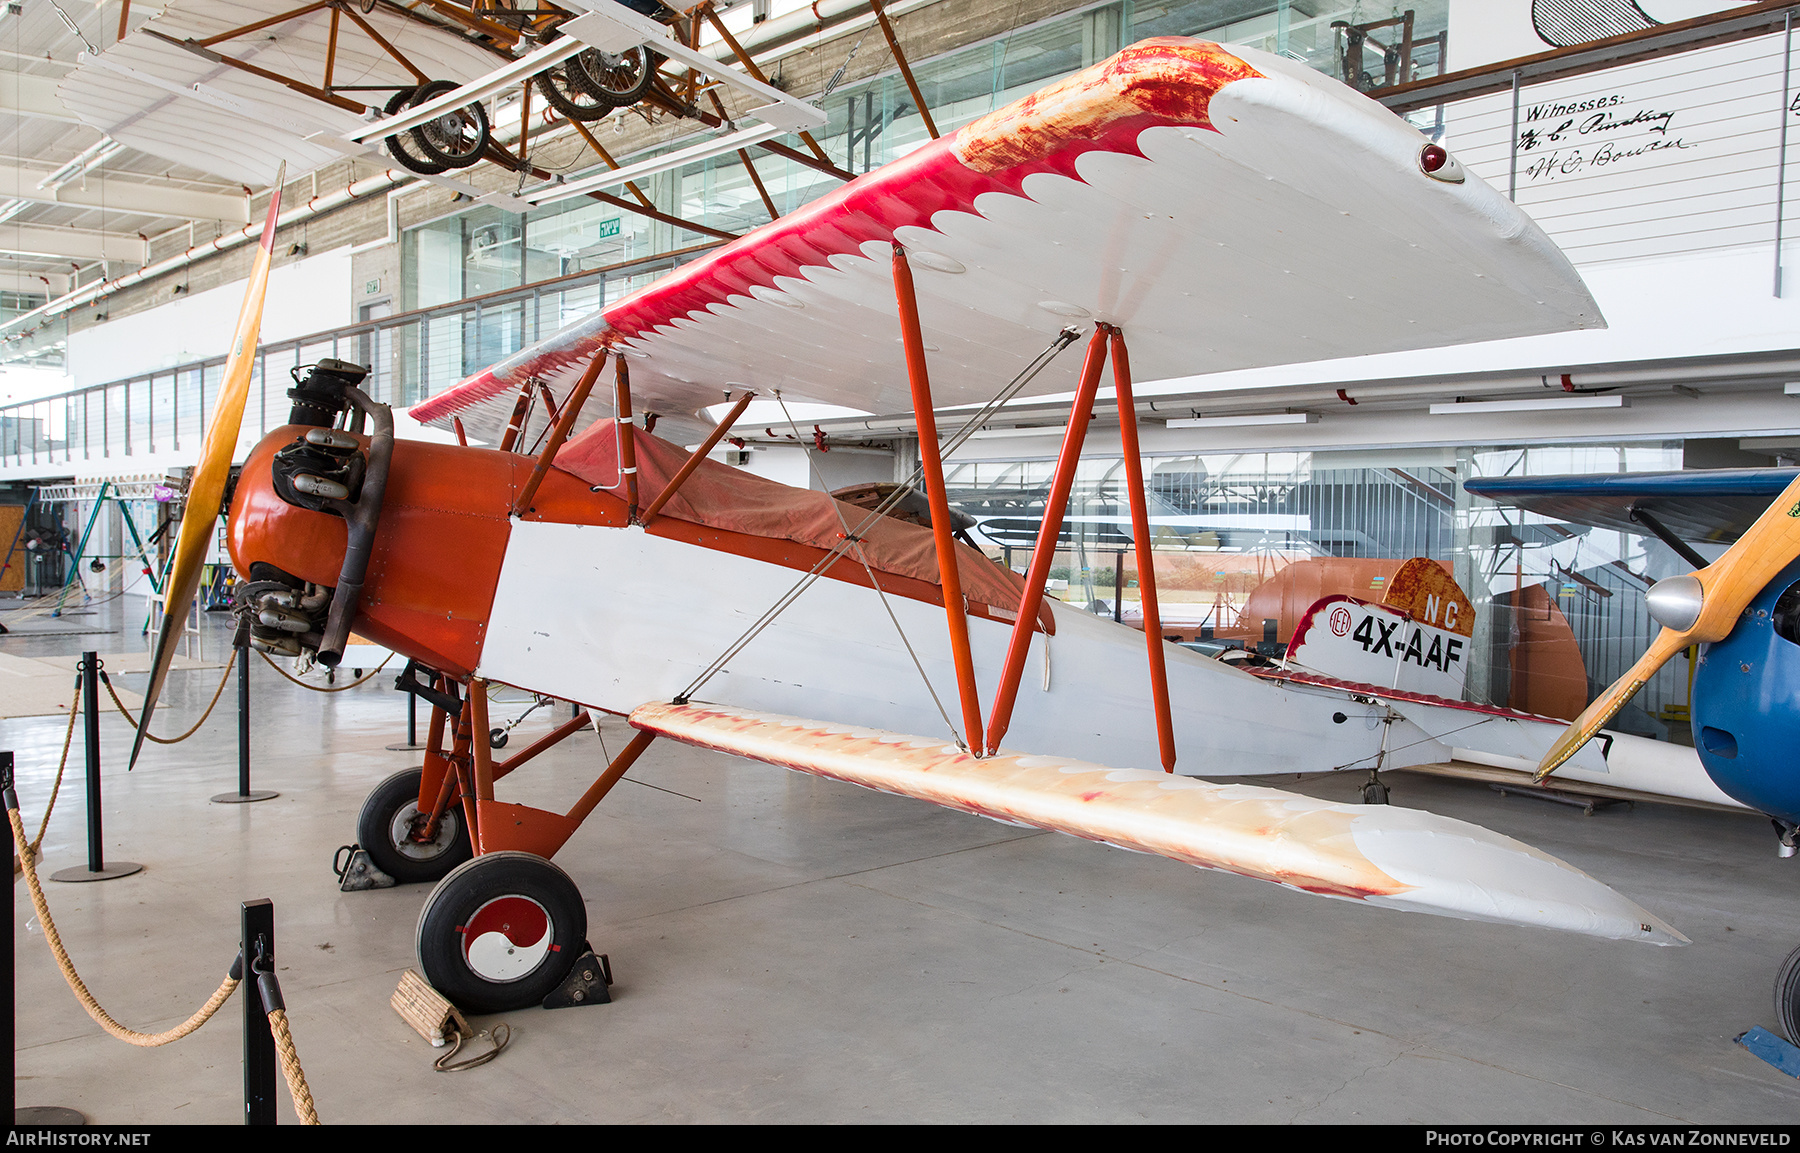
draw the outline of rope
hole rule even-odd
[[[36,847],[25,843],[22,818],[16,804],[8,808],[9,826],[25,866],[23,870],[36,916],[65,981],[89,1016],[113,1037],[135,1046],[146,1048],[160,1047],[189,1035],[206,1023],[235,992],[241,980],[228,975],[200,1009],[175,1028],[152,1034],[132,1030],[115,1021],[95,999],[77,973],[54,924],[38,878]],[[278,1008],[267,1013],[275,1042],[278,1058],[298,1116],[303,1124],[316,1125],[320,1123],[291,1035],[285,1010]]]
[[[487,1052],[460,1062],[451,1063],[464,1042],[464,1035],[459,1029],[454,1033],[455,1041],[450,1051],[434,1061],[434,1069],[443,1072],[453,1072],[464,1071],[478,1067],[494,1060],[510,1041],[510,1025],[501,1021],[490,1034],[485,1032],[477,1036],[488,1036],[493,1042],[493,1048]]]
[[[34,909],[47,941],[65,980],[90,1017],[112,1036],[138,1047],[158,1047],[187,1036],[206,1022],[229,998],[240,982],[229,975],[203,1006],[186,1021],[172,1029],[153,1034],[138,1032],[121,1025],[106,1013],[81,980],[63,946],[44,897],[38,876],[35,850],[25,843],[23,824],[17,806],[8,808],[9,822],[15,842],[25,866],[23,871]]]
[[[378,667],[354,682],[341,686],[322,688],[308,683],[286,672],[265,653],[258,650],[259,654],[272,669],[294,684],[311,691],[327,693],[341,692],[361,685],[382,671],[393,658],[393,652]]]
[[[275,1041],[278,1059],[294,1105],[295,1112],[303,1125],[321,1125],[293,1042],[285,1009],[278,1008],[269,1011],[267,1015]]]
[[[153,742],[166,745],[180,742],[194,735],[207,720],[219,700],[228,681],[237,656],[236,649],[227,664],[220,682],[206,710],[190,729],[178,736],[171,738],[161,738],[145,731],[142,736]],[[101,679],[118,710],[136,732],[138,725],[111,684],[103,669],[98,671]]]
[[[77,674],[74,695],[71,703],[69,722],[56,776],[54,780],[52,793],[36,836],[30,843],[29,848],[34,856],[39,853],[54,806],[58,798],[66,767],[68,753],[71,747],[75,718],[78,712],[81,698],[81,677]],[[14,871],[16,876],[23,872],[23,862],[19,855],[15,854]]]

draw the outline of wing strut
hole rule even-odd
[[[524,515],[570,431],[574,421],[581,410],[607,358],[608,352],[603,348],[597,353],[556,416],[556,422],[524,487],[515,502],[512,511],[514,518]]]
[[[1140,588],[1140,600],[1162,763],[1166,772],[1173,773],[1176,757],[1159,610],[1157,599],[1152,546],[1128,353],[1121,329],[1103,324],[1109,331],[1116,397],[1121,423],[1121,438]]]
[[[741,395],[733,407],[716,425],[703,442],[692,451],[686,461],[639,517],[639,525],[647,526],[735,423],[755,394],[747,389]]]
[[[1091,417],[1100,374],[1106,359],[1107,326],[1097,326],[1089,342],[1079,384],[1046,505],[1001,678],[988,724],[986,749],[989,756],[996,754],[1010,721],[1031,638],[1042,603],[1047,574],[1055,554],[1067,504]],[[926,443],[921,426],[921,446]]]
[[[969,640],[965,601],[962,591],[923,342],[914,285],[904,248],[897,241],[893,246],[893,271],[905,357],[919,438],[920,466],[923,470],[943,596],[969,752],[980,756],[982,720]],[[1014,634],[1022,627],[1028,637],[1035,622],[1037,606],[1032,604],[1028,613],[1022,604]]]
[[[1089,343],[1078,389],[1032,556],[1019,616],[1015,624],[987,733],[986,752],[994,756],[1009,725],[1031,638],[1031,627],[1040,608],[1049,567],[1056,552],[1069,497],[1085,439],[1100,375],[1110,347],[1137,563],[1152,693],[1164,772],[1173,773],[1176,757],[1159,614],[1156,599],[1154,565],[1128,352],[1121,329],[1103,322],[1098,324]]]

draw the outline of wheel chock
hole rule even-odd
[[[1789,1077],[1800,1078],[1800,1049],[1779,1036],[1757,1025],[1739,1036],[1735,1040],[1750,1052]]]
[[[608,987],[612,982],[609,959],[604,955],[596,955],[589,946],[576,961],[568,976],[560,986],[543,999],[542,1008],[552,1009],[609,1003],[611,999]]]
[[[377,867],[367,851],[357,845],[341,846],[334,858],[333,870],[340,879],[340,892],[362,891],[392,887],[398,884],[397,880]],[[349,860],[344,860],[346,853]]]

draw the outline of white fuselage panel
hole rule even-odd
[[[478,670],[479,676],[622,714],[640,705],[678,697],[805,574],[783,566],[648,534],[644,530],[519,521],[513,527]],[[963,731],[944,609],[889,593],[886,610],[875,591],[827,578],[818,580],[701,687],[691,690],[695,700],[935,737]],[[1177,646],[1165,646],[1179,773],[1222,777],[1372,766],[1381,746],[1381,708],[1262,681]],[[1012,750],[1088,759],[1123,767],[1160,768],[1143,633],[1052,602],[1057,635],[1035,634],[1004,746]],[[971,616],[969,634],[984,715],[991,709],[1011,626]],[[895,626],[896,618],[951,722],[947,725]]]

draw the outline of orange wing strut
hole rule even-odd
[[[972,753],[979,756],[982,719],[968,635],[965,599],[961,588],[957,554],[954,541],[914,284],[903,246],[893,244],[893,270],[905,356],[919,438],[919,446],[942,589],[968,747]]]
[[[996,753],[1009,725],[1032,636],[1040,612],[1048,571],[1055,555],[1069,497],[1090,420],[1098,383],[1106,358],[1107,325],[1097,326],[1089,343],[1077,391],[1032,558],[988,728],[986,748],[989,755]]]
[[[603,349],[594,356],[587,369],[563,404],[550,434],[525,485],[513,505],[512,516],[522,516],[530,507],[531,501],[549,470],[558,451],[567,438],[574,421],[587,399],[607,358],[607,352]]]
[[[735,423],[755,394],[745,390],[732,408],[707,437],[689,456],[682,466],[639,517],[639,524],[647,526]]]
[[[618,455],[629,515],[635,519],[639,503],[638,472],[636,464],[633,420],[628,365],[622,353],[615,360],[615,427],[618,438]]]
[[[1121,330],[1106,325],[1110,332],[1110,347],[1117,404],[1121,422],[1121,439],[1137,564],[1152,691],[1162,762],[1165,771],[1173,774],[1176,757],[1159,611],[1156,592],[1153,554],[1128,353]]]
[[[509,453],[521,438],[535,378],[527,378],[521,387],[513,411],[498,450]]]

